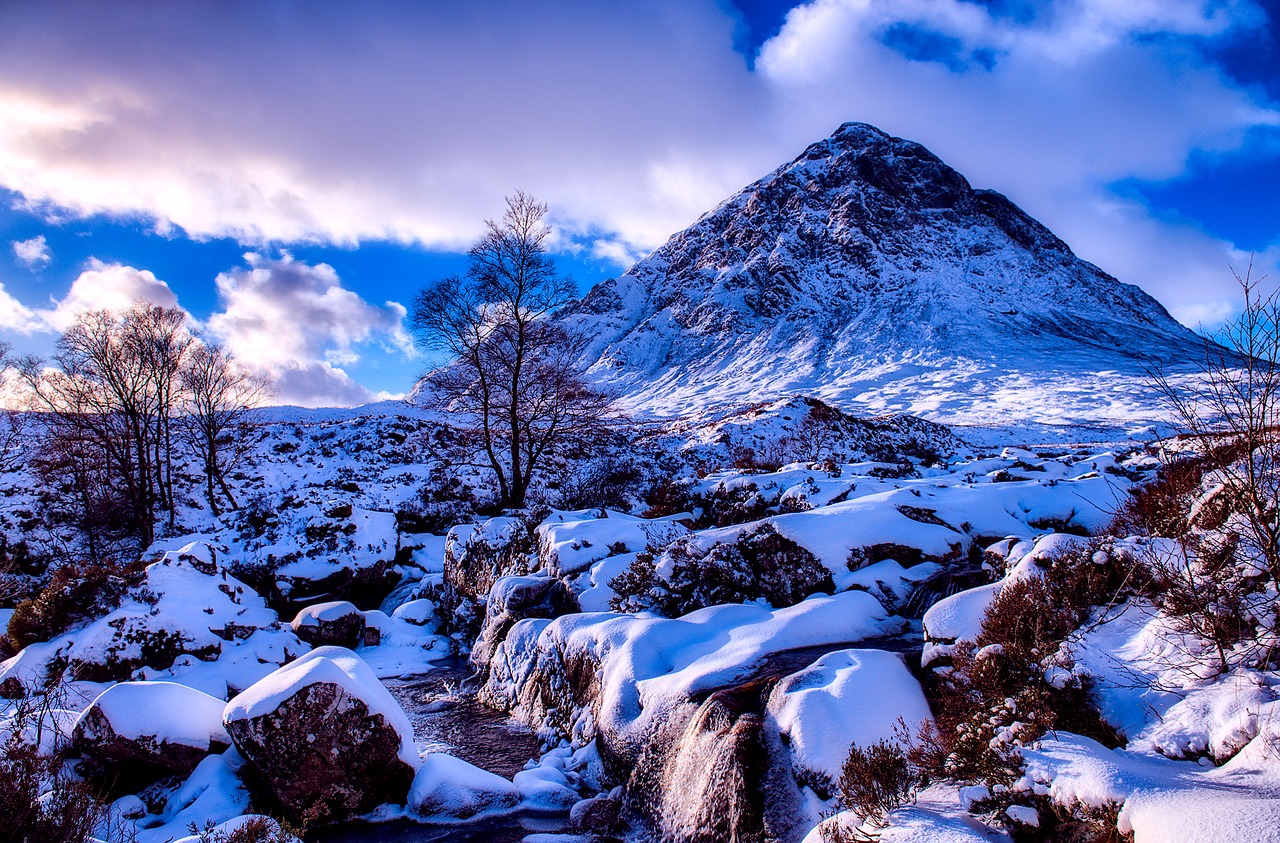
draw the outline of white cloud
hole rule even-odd
[[[165,281],[159,279],[150,271],[116,263],[106,263],[92,258],[87,267],[73,282],[67,294],[51,308],[35,311],[46,330],[65,331],[81,313],[96,310],[125,311],[139,301],[165,307],[179,307],[178,297]]]
[[[44,268],[52,261],[52,254],[48,246],[46,238],[44,234],[25,240],[12,242],[13,252],[19,263],[34,271]]]
[[[271,4],[249,24],[222,4],[27,4],[0,12],[0,49],[7,61],[0,87],[0,183],[31,201],[87,213],[146,214],[198,236],[231,234],[246,242],[394,238],[447,248],[464,246],[517,186],[550,202],[560,230],[596,241],[595,252],[620,261],[654,246],[727,196],[848,120],[862,120],[924,143],[979,185],[1001,190],[1110,272],[1142,284],[1182,314],[1214,311],[1229,293],[1232,246],[1130,204],[1118,209],[1108,184],[1126,178],[1166,179],[1183,172],[1190,151],[1237,149],[1250,126],[1276,124],[1275,110],[1225,77],[1189,42],[1264,23],[1256,6],[1242,0],[1062,0],[1038,5],[1031,21],[993,14],[984,5],[956,0],[816,0],[793,11],[752,69],[732,48],[733,21],[724,2],[680,0],[606,4],[577,1],[496,9],[490,4]],[[883,42],[893,26],[933,33],[957,45],[953,65],[911,59]],[[312,359],[341,367],[347,347],[339,342]]]
[[[404,328],[405,307],[393,301],[376,306],[343,286],[337,272],[327,264],[308,265],[286,254],[274,260],[252,252],[246,255],[247,266],[221,273],[215,281],[222,309],[210,317],[206,325],[237,357],[269,374],[277,386],[276,401],[314,406],[359,404],[376,397],[340,367],[360,361],[363,344],[376,343],[407,356],[414,355],[413,345]]]
[[[0,283],[0,329],[25,334],[32,334],[45,328],[44,320],[34,311],[23,304],[5,290],[4,286]]]

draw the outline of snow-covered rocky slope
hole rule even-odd
[[[625,407],[642,414],[673,416],[737,402],[770,400],[801,391],[858,413],[909,412],[952,423],[1103,421],[1153,417],[1149,391],[1141,388],[1143,373],[1154,365],[1178,367],[1204,347],[1151,297],[1075,256],[1067,245],[998,192],[977,189],[918,143],[894,138],[866,124],[849,123],[769,175],[742,190],[619,277],[597,285],[564,318],[593,339],[584,356],[592,376],[619,394]]]

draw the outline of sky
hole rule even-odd
[[[1240,307],[1232,269],[1280,279],[1280,11],[1277,0],[703,0],[363,3],[220,0],[173,2],[9,0],[0,5],[0,337],[21,353],[48,356],[61,332],[85,309],[126,307],[137,298],[188,310],[195,329],[273,377],[281,404],[349,405],[403,394],[433,361],[415,346],[404,316],[416,291],[436,278],[466,270],[465,249],[518,188],[550,204],[557,265],[584,290],[627,267],[726,198],[852,119],[922,143],[978,186],[1001,191],[1067,241],[1079,255],[1153,295],[1187,326],[1212,328]]]

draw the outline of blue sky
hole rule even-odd
[[[1151,292],[1186,324],[1213,326],[1236,307],[1230,266],[1273,272],[1280,261],[1280,21],[1275,4],[1235,0],[819,0],[798,4],[751,0],[655,0],[617,4],[245,2],[187,3],[15,2],[0,6],[0,325],[0,337],[24,353],[46,354],[79,308],[121,305],[137,296],[186,308],[201,328],[277,379],[281,401],[342,405],[405,392],[427,364],[405,333],[403,310],[422,283],[465,267],[462,251],[515,188],[532,192],[551,204],[561,267],[585,288],[615,274],[726,197],[850,119],[922,142],[980,186],[1003,191],[1100,267]]]

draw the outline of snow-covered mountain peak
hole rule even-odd
[[[829,138],[811,145],[793,160],[737,193],[621,276],[598,285],[565,317],[594,338],[586,354],[591,375],[618,392],[628,409],[662,415],[698,411],[715,404],[765,400],[804,391],[857,411],[911,411],[955,422],[989,418],[993,393],[1012,387],[1056,405],[1046,411],[1015,399],[1020,418],[1044,420],[1066,414],[1074,421],[1132,417],[1132,399],[1114,407],[1152,363],[1177,364],[1201,349],[1200,341],[1148,295],[1076,257],[1065,243],[1001,194],[977,188],[922,146],[861,123],[845,123]],[[1081,377],[1113,378],[1116,372],[1125,380],[1079,391]],[[1010,419],[1011,403],[1006,395],[997,414]]]

